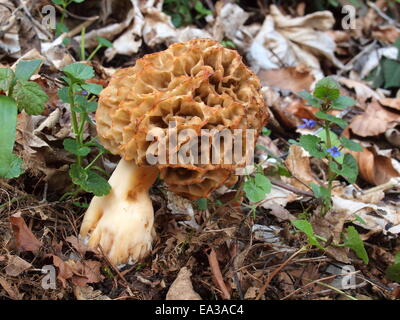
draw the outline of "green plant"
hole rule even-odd
[[[363,150],[361,146],[353,141],[345,137],[338,137],[335,133],[331,131],[332,126],[337,125],[343,129],[347,127],[347,121],[332,115],[329,112],[333,110],[342,110],[357,103],[350,97],[340,96],[340,88],[337,82],[328,77],[317,82],[313,95],[305,91],[299,93],[310,105],[319,109],[315,115],[322,123],[323,130],[316,135],[308,134],[301,136],[298,142],[290,140],[290,142],[300,145],[314,157],[327,159],[328,165],[328,169],[327,182],[325,186],[320,186],[312,183],[311,188],[316,198],[320,201],[321,207],[321,213],[324,215],[332,206],[331,196],[333,180],[339,176],[343,176],[350,184],[355,182],[358,174],[358,167],[355,158],[349,153],[342,154],[342,149],[347,149],[358,152]],[[315,120],[303,119],[304,123],[301,127],[313,128],[317,125]]]
[[[85,39],[84,35],[85,29],[82,30],[84,31],[80,34],[82,35],[81,38],[82,39],[81,44],[81,60],[84,60],[91,61],[96,54],[100,49],[104,47],[107,48],[112,48],[113,46],[113,44],[111,42],[104,38],[100,37],[96,37],[96,39],[98,43],[97,47],[94,49],[87,59],[86,58],[84,46],[84,39]]]
[[[385,274],[387,278],[393,281],[400,283],[400,252],[396,252],[398,253],[395,256],[395,263],[387,268]]]
[[[372,72],[373,76],[373,85],[376,89],[382,87],[386,89],[391,89],[400,88],[400,75],[399,77],[400,71],[400,36],[394,44],[398,50],[398,54],[397,59],[391,59],[384,57],[382,57],[377,68]]]
[[[68,28],[65,23],[65,19],[67,15],[67,7],[72,3],[81,3],[85,1],[86,0],[52,0],[52,2],[56,5],[60,6],[62,10],[61,15],[60,21],[56,25],[56,36],[58,36],[69,31]]]
[[[208,15],[212,15],[212,12],[208,9],[206,9],[200,0],[165,0],[163,6],[163,11],[170,16],[171,16],[171,20],[175,27],[180,27],[184,25],[192,24],[194,19],[196,20],[204,18]]]
[[[234,42],[230,40],[223,40],[222,42],[221,40],[221,45],[222,45],[227,48],[236,49],[236,46]]]
[[[359,258],[367,265],[369,261],[368,255],[363,242],[357,230],[353,226],[349,226],[344,234],[344,242],[340,244],[341,243],[332,243],[330,244],[339,247],[347,247],[354,251]],[[311,223],[306,220],[293,220],[292,223],[295,227],[306,235],[310,246],[314,246],[325,251],[325,247],[323,247],[319,241],[327,242],[327,239],[315,234]]]
[[[102,196],[108,194],[111,188],[106,179],[95,172],[95,170],[102,172],[104,171],[95,165],[96,161],[107,152],[95,139],[85,142],[83,137],[84,133],[85,124],[92,122],[88,115],[92,112],[95,112],[97,107],[96,97],[103,89],[101,85],[86,82],[95,75],[93,68],[87,65],[79,63],[75,63],[67,66],[62,70],[64,74],[62,78],[67,85],[59,90],[58,94],[61,100],[70,105],[72,129],[73,129],[74,139],[65,139],[63,142],[64,148],[69,152],[76,156],[76,162],[70,166],[69,174],[73,183],[80,187],[73,193],[75,194],[81,190],[95,194],[97,196]],[[85,163],[85,157],[91,153],[93,147],[98,148],[98,153],[91,162]]]
[[[13,154],[13,150],[16,136],[17,115],[18,111],[24,111],[30,115],[34,115],[41,114],[48,99],[47,95],[38,83],[29,80],[32,75],[37,72],[41,64],[41,60],[22,60],[17,64],[15,72],[9,68],[0,68],[0,89],[5,95],[0,95],[0,177],[7,178],[14,178],[20,176],[23,172],[21,167],[22,163],[22,159]]]

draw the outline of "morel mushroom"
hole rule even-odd
[[[239,150],[245,154],[241,160],[227,161],[226,153],[232,151],[232,145],[221,144],[217,148],[223,156],[213,161],[192,161],[201,153],[210,158],[213,147],[206,143],[194,152],[188,161],[172,161],[171,155],[184,149],[186,155],[188,143],[208,129],[206,139],[211,139],[223,130],[253,129],[256,137],[267,120],[268,111],[260,92],[260,83],[256,75],[247,68],[236,51],[224,48],[217,42],[206,39],[197,39],[182,43],[173,44],[165,51],[147,55],[137,61],[134,67],[119,70],[113,76],[107,88],[102,91],[96,116],[97,130],[101,143],[112,153],[122,157],[109,182],[112,188],[111,193],[103,197],[94,197],[85,215],[81,229],[81,237],[89,236],[89,247],[95,248],[100,245],[103,251],[114,264],[139,260],[149,252],[154,234],[152,203],[149,196],[149,189],[159,175],[171,191],[190,199],[205,198],[214,190],[224,185],[231,186],[238,180],[234,170],[245,165],[243,159],[254,146],[254,141],[249,144],[243,135],[238,138],[241,142]],[[165,161],[151,162],[149,156],[160,157],[160,151],[167,149]],[[171,131],[179,135],[171,151]],[[195,132],[195,136],[188,134],[181,135],[187,128]]]

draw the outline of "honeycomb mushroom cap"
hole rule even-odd
[[[268,111],[260,90],[260,82],[256,75],[245,66],[240,55],[236,51],[225,48],[217,42],[207,39],[197,39],[186,42],[174,44],[164,51],[147,55],[137,60],[135,66],[118,70],[113,76],[107,88],[102,91],[96,116],[97,128],[101,143],[112,153],[120,155],[126,160],[133,160],[139,166],[149,165],[146,157],[154,141],[146,141],[147,134],[152,130],[159,130],[166,134],[170,121],[175,121],[177,133],[185,129],[193,129],[199,136],[201,129],[233,130],[238,129],[255,129],[257,135],[268,119]],[[160,176],[172,191],[182,196],[192,199],[206,197],[212,191],[223,185],[231,185],[236,182],[235,169],[245,163],[225,164],[222,156],[221,162],[213,164],[180,163],[174,164],[165,163],[156,164],[160,171]],[[245,153],[249,148],[243,139],[243,149]],[[178,149],[182,146],[178,142]]]

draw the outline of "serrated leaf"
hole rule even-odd
[[[343,159],[343,163],[341,164],[341,168],[339,168],[339,165],[335,162],[331,162],[330,165],[331,170],[337,174],[342,176],[344,178],[350,183],[355,183],[358,175],[358,167],[357,162],[354,157],[350,154],[346,152]]]
[[[320,105],[322,101],[319,99],[313,96],[313,95],[306,91],[302,91],[302,92],[297,93],[312,106],[315,107],[320,107]]]
[[[77,142],[76,140],[70,139],[65,139],[63,142],[64,149],[71,153],[78,156],[86,156],[90,153],[91,149],[89,147],[85,146],[80,146]]]
[[[321,150],[322,149],[320,144],[321,140],[319,137],[312,135],[307,134],[309,135],[304,135],[300,137],[299,141],[301,146],[307,151],[309,152],[311,156],[318,158],[322,158],[326,155],[325,151]]]
[[[13,71],[9,68],[0,68],[0,90],[3,90],[4,92],[8,92],[13,82],[15,76]]]
[[[341,96],[332,102],[332,106],[334,109],[341,110],[345,109],[354,105],[357,103],[355,100],[349,97],[345,96]]]
[[[363,152],[363,149],[361,145],[360,144],[353,141],[345,137],[341,137],[340,140],[344,148],[357,152]]]
[[[314,96],[320,99],[325,100],[333,101],[337,99],[340,95],[340,87],[338,83],[330,77],[326,77],[317,82],[315,86],[314,92]]]
[[[97,95],[99,95],[103,89],[104,88],[100,85],[92,83],[86,83],[81,85],[82,88],[90,93]]]
[[[13,93],[13,97],[16,101],[19,110],[24,110],[30,115],[35,115],[40,114],[44,111],[45,104],[48,100],[48,96],[43,90],[40,85],[35,82],[23,80],[18,80],[15,85]]]
[[[347,126],[348,125],[346,121],[342,119],[327,113],[320,111],[318,111],[315,115],[316,117],[320,119],[327,120],[336,124],[342,128],[343,129],[345,129]]]
[[[324,248],[318,241],[314,233],[312,225],[306,220],[294,220],[290,222],[298,229],[304,233],[305,233],[308,239],[309,244],[317,247],[324,250]]]
[[[353,250],[359,258],[363,260],[364,264],[368,264],[369,260],[368,255],[365,249],[364,244],[357,231],[353,226],[349,226],[346,230],[347,230],[346,238],[344,244],[344,246],[346,246]]]
[[[79,63],[74,63],[65,67],[62,70],[65,74],[77,80],[87,80],[93,77],[94,77],[94,71],[92,67],[85,64]]]
[[[258,173],[256,173],[254,177],[249,177],[244,184],[244,188],[242,189],[246,192],[246,197],[252,202],[258,202],[264,200],[267,193],[268,194],[271,190],[272,186],[270,180],[262,174]]]
[[[0,177],[8,179],[19,177],[23,172],[22,168],[21,167],[23,162],[21,158],[20,158],[14,154],[10,153],[2,153],[4,154],[0,154]]]
[[[95,112],[97,108],[97,102],[93,101],[89,102],[84,96],[80,95],[75,95],[75,106],[73,110],[73,111],[81,113],[86,113]]]
[[[102,196],[106,195],[110,192],[111,188],[107,180],[102,177],[96,173],[92,170],[86,170],[77,164],[72,164],[69,173],[73,182],[81,187],[84,191],[90,192],[98,196]]]
[[[36,60],[20,60],[16,66],[15,77],[18,80],[29,80],[31,76],[37,72],[40,67],[42,63],[42,60],[38,59],[34,59]]]

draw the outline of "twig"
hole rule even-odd
[[[285,184],[281,182],[275,181],[271,181],[272,184],[287,190],[301,195],[312,197],[314,197],[314,194],[310,192],[301,190],[294,187],[290,185]]]
[[[276,275],[287,265],[288,265],[291,260],[293,259],[299,254],[305,251],[307,247],[303,246],[291,256],[274,271],[271,274],[268,278],[266,282],[260,290],[260,291],[256,299],[257,300],[259,300],[265,292],[269,284],[275,276]]]
[[[377,12],[379,16],[386,20],[391,24],[393,24],[397,26],[398,27],[400,27],[400,23],[399,23],[394,19],[393,19],[387,15],[379,8],[375,4],[368,0],[367,5]]]

